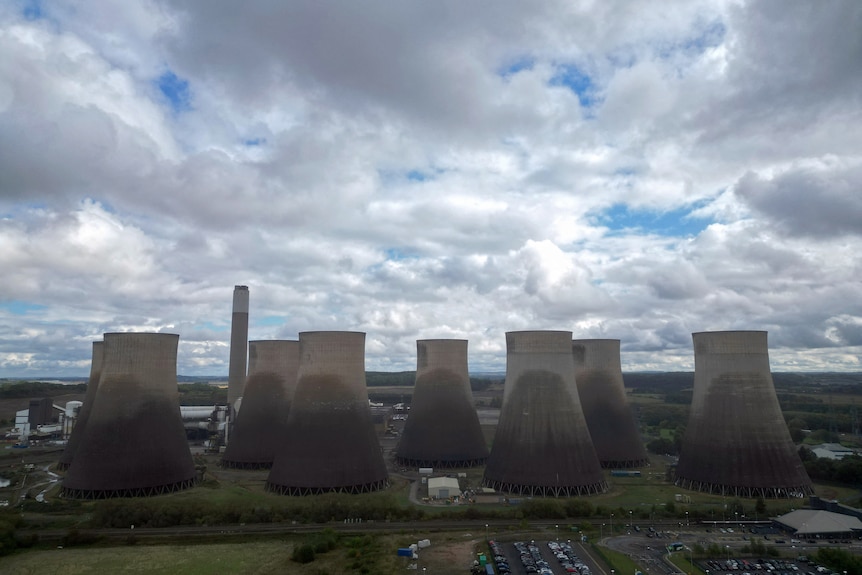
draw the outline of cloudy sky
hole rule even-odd
[[[414,369],[417,338],[468,338],[471,370],[504,370],[506,330],[569,329],[576,338],[620,338],[624,370],[691,370],[693,331],[767,329],[773,370],[862,371],[862,2],[848,1],[540,1],[419,1],[11,0],[0,3],[0,377],[88,374],[92,341],[111,331],[162,331],[180,334],[179,374],[226,374],[233,285],[250,286],[250,339],[294,338],[307,329],[366,331],[369,370]]]

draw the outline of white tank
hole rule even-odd
[[[83,403],[80,401],[74,400],[66,403],[65,410],[65,417],[69,419],[76,418]]]

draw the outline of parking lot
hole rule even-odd
[[[606,574],[592,559],[579,543],[567,541],[524,541],[508,542],[488,541],[492,554],[491,560],[499,574],[504,575],[604,575]]]

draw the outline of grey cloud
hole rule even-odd
[[[789,170],[773,178],[763,178],[751,173],[746,174],[735,185],[736,195],[768,220],[775,222],[784,234],[826,237],[862,233],[862,165],[849,168],[838,168],[818,170],[799,168]]]

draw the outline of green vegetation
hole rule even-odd
[[[596,554],[600,556],[611,569],[620,574],[631,574],[637,571],[643,571],[642,567],[638,565],[627,556],[621,553],[599,545],[593,544],[592,547]]]
[[[85,393],[87,385],[83,383],[66,385],[53,383],[41,382],[9,381],[0,384],[0,399],[54,397],[54,396],[79,393]]]
[[[227,402],[227,388],[208,384],[209,383],[181,383],[178,385],[179,391],[180,405],[225,405]]]
[[[862,557],[857,556],[846,550],[835,548],[821,548],[817,552],[814,558],[817,562],[829,567],[835,572],[842,573],[849,575],[862,575]]]

